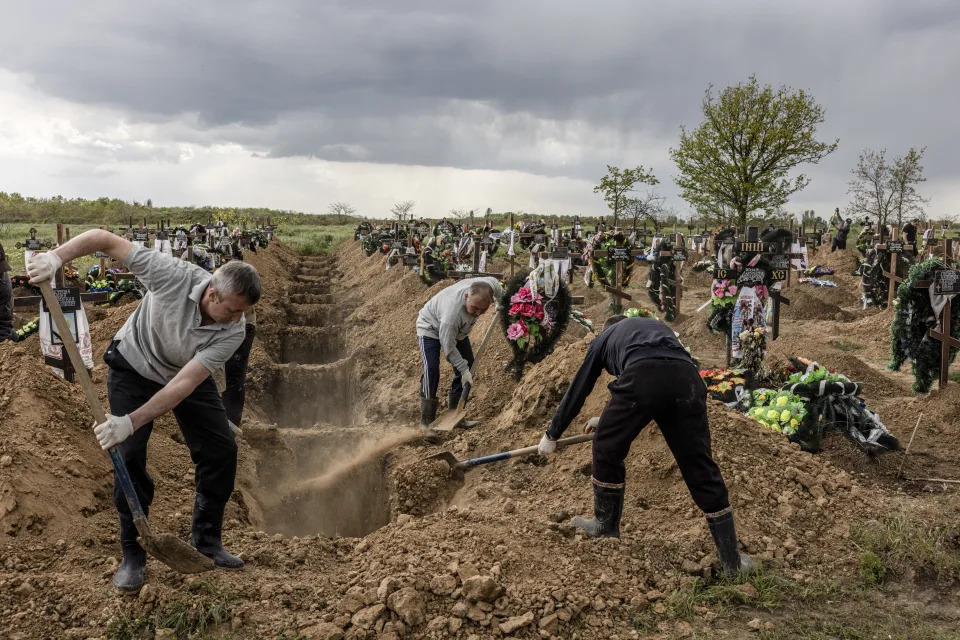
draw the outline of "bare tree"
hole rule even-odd
[[[914,186],[927,180],[923,175],[923,167],[919,164],[927,147],[923,147],[919,151],[912,147],[905,156],[896,159],[891,169],[890,186],[893,196],[892,211],[896,212],[898,227],[902,225],[904,218],[919,217],[924,217],[924,205],[929,203],[929,199],[921,197]]]
[[[665,212],[664,208],[665,196],[661,196],[654,190],[647,190],[640,197],[626,199],[625,210],[627,220],[632,221],[633,228],[636,228],[638,223],[642,220],[650,220],[657,226],[662,224]]]
[[[399,221],[403,221],[406,215],[412,210],[415,205],[415,201],[409,200],[408,201],[400,202],[393,205],[390,211]],[[412,213],[411,218],[412,220]]]
[[[338,215],[340,218],[340,222],[343,223],[345,216],[351,216],[356,213],[356,208],[347,203],[338,201],[329,205],[328,208],[328,212],[333,215]]]
[[[467,212],[462,208],[454,208],[449,211],[450,216],[459,223],[461,223],[467,215]]]
[[[923,168],[920,164],[924,150],[911,148],[905,156],[896,158],[891,165],[886,159],[886,150],[875,151],[867,149],[860,154],[857,167],[850,172],[855,176],[848,184],[848,192],[851,196],[851,200],[846,209],[849,214],[864,215],[876,219],[882,224],[887,224],[891,216],[896,216],[896,225],[901,226],[904,216],[917,215],[923,213],[923,206],[930,201],[920,196],[916,189],[916,185],[927,180],[922,176]]]

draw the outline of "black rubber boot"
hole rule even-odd
[[[571,521],[573,526],[584,531],[590,538],[605,537],[614,537],[619,538],[620,534],[619,527],[623,509],[625,490],[625,486],[615,487],[599,484],[594,480],[594,519],[588,519],[578,516]]]
[[[430,444],[438,444],[441,440],[441,435],[429,427],[435,421],[438,405],[438,399],[429,399],[421,397],[420,422],[420,427],[424,432],[423,439]]]
[[[461,397],[461,393],[452,391],[448,392],[447,407],[451,411],[456,409]],[[480,421],[462,419],[456,426],[457,428],[466,429],[470,429],[476,427]]]
[[[728,508],[714,514],[706,514],[707,523],[716,546],[723,571],[727,578],[733,578],[740,574],[748,574],[754,571],[754,563],[750,557],[739,552],[739,545],[735,527],[732,508]]]
[[[226,504],[215,504],[203,499],[198,494],[194,507],[191,543],[200,553],[212,559],[215,567],[229,569],[241,569],[244,565],[243,560],[227,552],[222,545],[222,523]]]
[[[138,533],[131,515],[120,513],[120,538],[123,556],[122,563],[115,573],[113,580],[114,586],[118,593],[125,595],[137,595],[145,583],[146,552],[137,540]]]

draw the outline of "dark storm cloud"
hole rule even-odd
[[[704,89],[738,82],[755,72],[762,81],[810,89],[828,111],[821,138],[841,137],[841,150],[826,162],[835,192],[862,148],[886,146],[899,153],[912,145],[928,145],[928,175],[954,173],[953,148],[958,128],[952,115],[958,96],[960,3],[886,1],[777,3],[763,2],[398,2],[382,0],[342,2],[276,2],[74,3],[23,3],[8,12],[10,29],[0,47],[0,67],[30,74],[44,92],[80,103],[111,105],[145,121],[195,116],[197,141],[241,143],[268,155],[530,171],[595,179],[605,163],[641,163],[651,144],[658,148],[660,180],[667,183],[673,167],[663,161],[666,147],[675,142],[680,124],[696,127]]]

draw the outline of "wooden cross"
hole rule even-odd
[[[897,239],[898,231],[895,227],[892,232],[891,239],[885,243],[878,243],[875,247],[879,250],[885,250],[889,251],[891,255],[889,271],[884,271],[883,275],[889,279],[888,304],[888,308],[893,308],[897,285],[905,279],[898,275],[899,255],[905,251],[914,251],[915,247],[913,245],[905,244]]]
[[[951,326],[952,301],[947,301],[939,315],[937,326],[942,327],[941,331],[936,331],[936,327],[929,329],[929,337],[941,342],[941,361],[939,383],[939,388],[943,389],[949,383],[949,368],[951,347],[960,349],[960,342],[950,334]],[[913,288],[927,288],[934,287],[935,293],[942,294],[960,293],[960,271],[947,269],[935,272],[933,280],[913,283]]]
[[[683,287],[682,269],[687,259],[687,252],[685,246],[683,235],[677,232],[676,223],[674,223],[673,243],[674,249],[671,251],[661,251],[658,255],[663,256],[671,257],[675,265],[675,279],[672,280],[668,279],[666,284],[674,286],[676,291],[675,302],[676,316],[679,316]]]
[[[604,287],[606,292],[610,293],[611,305],[614,313],[620,313],[623,307],[619,300],[624,300],[632,301],[632,297],[622,290],[623,272],[623,263],[633,261],[635,254],[633,249],[624,245],[622,241],[618,241],[615,245],[608,250],[594,251],[593,256],[600,258],[609,258],[615,261],[615,282],[614,286],[606,285]]]
[[[498,279],[503,278],[503,274],[495,273],[489,273],[481,270],[479,265],[480,261],[481,247],[479,242],[475,242],[473,249],[473,258],[472,271],[447,271],[446,277],[456,280],[475,277],[494,277]]]
[[[810,253],[814,253],[817,248],[821,245],[822,233],[817,231],[816,222],[813,222],[813,229],[811,232],[807,232],[805,227],[806,221],[803,221],[801,228],[801,235],[804,239],[804,244],[807,246]]]

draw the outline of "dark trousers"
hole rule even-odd
[[[846,243],[847,241],[845,237],[841,239],[838,237],[834,237],[831,248],[831,253],[837,249],[846,250]]]
[[[646,359],[631,365],[619,378],[608,385],[612,395],[600,418],[593,442],[593,474],[595,482],[622,487],[626,476],[624,461],[634,440],[651,420],[655,420],[677,462],[678,467],[695,503],[704,513],[715,513],[729,506],[728,492],[718,467],[712,458],[710,434],[706,410],[706,389],[694,365],[684,360]]]
[[[225,505],[233,492],[237,466],[237,445],[233,434],[228,425],[225,411],[213,378],[209,377],[172,410],[195,465],[195,486],[198,499],[208,504]],[[108,398],[112,414],[122,416],[131,413],[149,401],[163,386],[142,376],[134,370],[118,351],[117,342],[112,342],[103,359],[109,367],[108,378]],[[117,447],[125,462],[140,501],[145,509],[152,503],[155,485],[146,468],[147,445],[153,426],[151,422],[142,426]],[[121,517],[121,526],[130,521],[130,512],[119,484],[114,483],[114,503]]]
[[[240,426],[245,400],[245,382],[249,357],[256,331],[256,325],[247,324],[245,339],[233,355],[225,364],[225,379],[226,387],[222,395],[222,400],[228,419],[235,425]]]
[[[421,397],[429,399],[436,399],[439,384],[440,370],[440,357],[441,349],[439,339],[419,336],[418,339],[423,369],[420,391]],[[456,349],[471,368],[474,361],[474,356],[470,342],[468,337],[456,342]],[[452,393],[459,394],[463,391],[460,372],[455,370],[455,375],[451,388]]]

